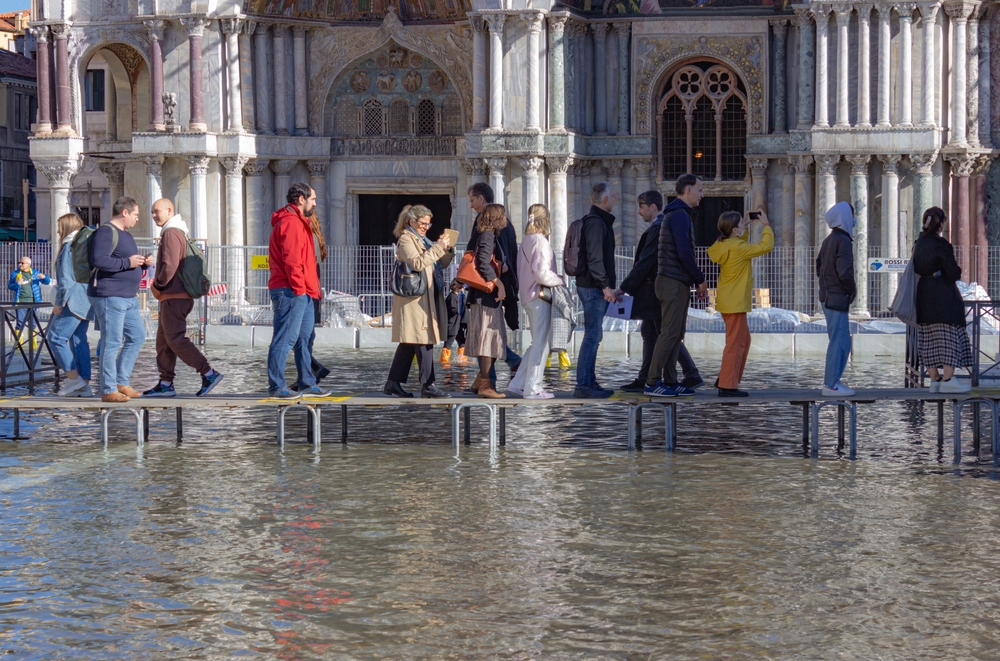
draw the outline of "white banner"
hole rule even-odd
[[[879,258],[868,258],[868,273],[903,273],[908,265],[909,260],[892,258],[887,259]]]

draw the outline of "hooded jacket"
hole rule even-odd
[[[720,265],[716,299],[716,311],[726,314],[751,312],[752,306],[752,291],[754,284],[752,273],[752,258],[772,252],[774,245],[774,234],[770,226],[764,226],[761,241],[757,243],[751,243],[747,241],[749,230],[745,231],[742,236],[717,241],[707,249],[708,257],[715,263]]]
[[[661,316],[660,305],[655,293],[654,283],[657,273],[658,243],[663,214],[659,213],[639,239],[632,268],[620,285],[621,290],[634,297],[632,312],[632,319],[642,319],[659,320]]]
[[[693,226],[690,215],[691,208],[679,198],[676,198],[663,209],[664,220],[660,230],[658,244],[658,267],[657,274],[677,280],[689,286],[698,285],[705,281],[705,277],[697,264],[695,253],[695,240]]]
[[[160,245],[158,250],[155,273],[152,285],[154,296],[160,301],[172,299],[191,299],[178,275],[182,267],[187,250],[188,227],[179,214],[175,214],[162,228]]]
[[[269,243],[269,260],[270,276],[268,289],[290,288],[295,296],[307,294],[314,299],[322,298],[310,221],[304,217],[295,205],[287,205],[281,209],[273,213],[271,221],[272,231]]]
[[[824,241],[816,260],[816,272],[819,282],[819,301],[826,303],[828,293],[847,295],[852,303],[857,289],[854,274],[853,234],[854,220],[850,205],[846,202],[840,202],[833,206],[825,215],[825,219],[832,232]]]
[[[615,263],[615,236],[613,226],[615,216],[593,204],[584,219],[581,236],[580,255],[583,266],[581,274],[575,277],[577,287],[600,289],[608,288],[615,289],[617,281]]]

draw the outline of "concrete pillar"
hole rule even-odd
[[[504,14],[489,14],[485,16],[490,32],[490,108],[489,129],[493,131],[501,131],[503,127],[503,97],[504,93],[503,74],[503,30],[506,17]]]
[[[549,91],[549,129],[557,132],[565,130],[566,120],[565,63],[565,28],[568,16],[564,15],[549,16]]]
[[[851,165],[851,196],[854,209],[856,222],[854,232],[854,273],[857,286],[857,294],[853,307],[853,312],[862,316],[868,316],[868,280],[867,269],[869,224],[868,211],[868,173],[870,154],[857,154],[846,156]]]
[[[294,100],[295,135],[304,136],[309,135],[307,85],[308,74],[306,62],[306,27],[297,24],[293,29],[293,40]]]
[[[287,98],[287,85],[285,42],[286,26],[280,25],[274,25],[273,32],[272,61],[273,65],[274,119],[275,133],[279,135],[288,135]]]
[[[188,131],[193,132],[207,132],[207,126],[204,113],[204,96],[202,54],[202,40],[207,21],[202,17],[188,17],[180,19],[181,24],[187,29],[189,46],[189,91],[190,113]],[[194,194],[192,188],[192,204]],[[201,235],[199,238],[208,238]]]
[[[243,124],[242,93],[240,61],[239,35],[242,31],[243,24],[242,20],[229,18],[220,20],[221,27],[226,39],[226,57],[228,81],[228,99],[229,105],[228,128],[230,132],[243,132]],[[239,176],[243,177],[240,171]]]
[[[935,46],[936,18],[940,3],[936,2],[919,3],[922,19],[923,42],[922,65],[922,126],[935,126],[935,82],[937,57]]]
[[[146,156],[144,160],[146,176],[146,190],[148,203],[151,211],[151,207],[154,202],[163,197],[162,190],[162,179],[163,157],[159,156]],[[153,223],[151,215],[147,218],[148,228],[148,236],[155,238],[159,238],[160,234],[160,228]]]
[[[618,112],[617,123],[617,135],[629,135],[629,117],[630,113],[629,98],[629,76],[630,72],[629,61],[629,42],[632,23],[628,22],[615,23],[615,29],[618,39],[617,108]]]
[[[38,119],[36,126],[35,135],[48,135],[52,133],[51,101],[52,91],[51,87],[52,83],[50,75],[50,42],[49,29],[46,25],[31,29],[36,38],[36,44],[38,99]]]
[[[817,172],[817,214],[815,220],[815,245],[819,246],[829,233],[829,228],[825,221],[825,214],[836,202],[836,170],[840,159],[840,155],[819,155],[815,157]]]
[[[271,96],[271,69],[268,63],[267,53],[268,35],[268,25],[262,23],[257,25],[255,33],[255,65],[253,78],[256,100],[256,121],[257,131],[262,134],[268,135],[272,134],[273,100]]]
[[[539,69],[540,36],[544,15],[540,12],[528,12],[521,15],[522,20],[526,21],[527,33],[527,59],[526,130],[531,131],[541,131],[541,96]]]
[[[250,159],[243,168],[246,175],[245,184],[246,233],[245,242],[247,246],[260,246],[267,245],[267,238],[269,226],[270,210],[265,208],[264,203],[265,198],[264,189],[263,170],[268,167],[269,159]]]
[[[795,6],[796,20],[799,30],[798,65],[798,115],[797,130],[808,130],[813,126],[814,120],[815,104],[814,100],[815,68],[814,54],[815,48],[815,33],[812,13],[808,6]]]
[[[150,130],[162,132],[166,130],[164,115],[163,95],[164,91],[162,44],[166,22],[162,20],[148,20],[143,22],[150,38],[150,71],[151,109]]]
[[[788,25],[787,19],[783,17],[779,19],[772,19],[770,23],[774,39],[775,76],[774,83],[774,133],[783,134],[787,132],[786,85],[787,72],[786,67],[786,48]]]
[[[486,127],[487,119],[487,104],[486,100],[487,88],[486,46],[487,30],[486,21],[479,15],[475,15],[470,18],[473,31],[473,118],[473,130],[480,131]]]
[[[896,5],[900,29],[899,35],[900,47],[900,118],[899,125],[904,126],[912,126],[912,20],[915,4],[909,3],[902,3]]]
[[[188,156],[186,159],[190,175],[190,192],[191,212],[190,223],[191,238],[207,240],[208,236],[207,182],[207,171],[210,158],[206,156]]]
[[[71,124],[71,94],[68,49],[68,42],[69,24],[52,24],[50,28],[55,40],[56,64],[55,68],[56,78],[55,82],[56,96],[56,113],[57,127],[55,133],[61,136],[70,136],[77,135]],[[54,190],[52,208],[56,207],[56,194]],[[58,235],[52,234],[53,238]]]
[[[794,308],[799,311],[812,311],[813,306],[811,296],[814,269],[812,257],[814,222],[812,167],[813,157],[808,155],[795,155],[790,158],[795,169],[794,184],[794,244],[795,248],[794,267],[795,276],[794,299]]]
[[[606,38],[609,27],[608,23],[597,23],[590,26],[593,33],[594,69],[595,91],[594,95],[595,109],[595,132],[599,135],[606,135],[608,130],[607,101],[607,80],[606,61],[607,57]]]
[[[347,208],[347,199],[346,166],[344,162],[334,160],[331,164],[331,188],[330,211],[331,236],[333,245],[340,246],[351,245],[357,241],[356,236],[350,241],[348,235]]]
[[[828,70],[828,34],[830,5],[817,5],[813,10],[816,26],[815,67],[816,81],[816,106],[815,110],[816,114],[815,125],[822,128],[829,127]]]
[[[863,4],[857,6],[858,14],[858,101],[857,126],[862,127],[871,127],[870,88],[870,23],[872,6],[868,4]]]
[[[837,5],[833,7],[836,18],[838,32],[837,55],[836,117],[835,125],[841,127],[850,127],[849,110],[849,92],[848,88],[849,60],[849,30],[852,7],[848,5]]]
[[[505,189],[504,191],[507,161],[506,157],[485,159],[489,168],[489,183],[494,192],[494,202],[498,204],[505,204]]]

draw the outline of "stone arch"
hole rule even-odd
[[[149,81],[150,59],[148,38],[142,33],[121,29],[111,29],[94,33],[86,31],[74,30],[69,33],[69,64],[71,91],[71,122],[79,134],[83,135],[83,89],[86,66],[98,51],[105,50],[114,47],[121,52],[123,57],[126,51],[121,46],[131,50],[132,58],[138,55],[140,78],[145,78],[145,99],[138,93],[136,99],[143,99],[147,108],[149,104]],[[143,130],[147,125],[150,117],[138,115],[138,129]],[[115,58],[120,60],[119,55],[115,53]]]

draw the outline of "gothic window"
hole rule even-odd
[[[410,114],[411,115],[409,102],[405,99],[401,98],[396,98],[390,103],[389,112],[389,124],[390,134],[395,135],[411,134]]]
[[[363,105],[363,131],[364,135],[381,135],[385,134],[384,126],[383,109],[381,102],[377,99],[371,98],[365,101]]]
[[[449,96],[443,101],[441,111],[441,134],[450,136],[461,135],[464,133],[460,104],[457,97],[453,96]]]
[[[418,102],[416,123],[417,129],[417,135],[437,135],[436,110],[434,102],[428,99],[424,99]]]
[[[354,102],[348,98],[343,98],[338,101],[336,112],[336,133],[341,136],[356,136],[358,133],[358,110]]]
[[[661,180],[672,181],[688,171],[704,179],[719,181],[746,179],[746,167],[747,99],[740,80],[728,67],[712,63],[699,63],[682,67],[674,73],[669,84],[663,92],[658,107],[658,143]]]

